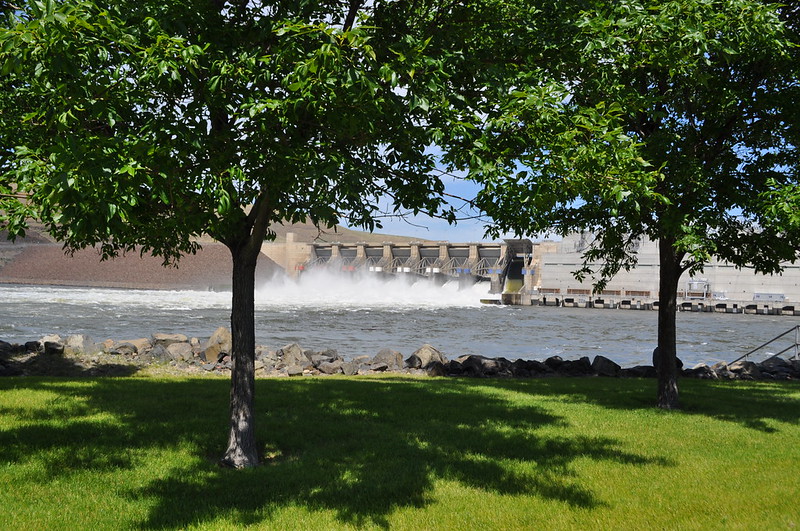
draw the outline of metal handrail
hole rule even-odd
[[[770,359],[775,357],[793,348],[795,348],[794,359],[800,359],[800,335],[800,325],[795,325],[794,327],[768,341],[760,346],[755,348],[730,363],[734,363],[745,359],[752,354],[791,333],[791,332],[795,332],[795,337],[794,344],[790,346],[778,353],[770,356]]]

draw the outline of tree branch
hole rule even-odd
[[[343,25],[343,31],[350,31],[353,27],[358,11],[361,7],[362,3],[362,0],[350,0],[348,12]]]
[[[271,218],[270,214],[272,209],[267,192],[262,191],[257,198],[255,203],[248,216],[248,222],[251,226],[250,239],[248,243],[249,250],[254,251],[256,246],[260,249],[270,224]]]

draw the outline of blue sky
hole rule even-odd
[[[464,219],[453,225],[449,225],[445,220],[432,218],[426,215],[409,216],[404,219],[393,218],[389,217],[381,219],[384,228],[374,231],[378,233],[416,237],[429,240],[444,240],[457,243],[481,241],[488,241],[484,236],[486,219]],[[466,180],[445,176],[443,180],[446,186],[446,193],[470,199],[474,198],[479,189],[478,185]],[[461,215],[465,218],[476,216],[477,212],[464,207]],[[457,208],[464,206],[461,201],[451,200],[452,204]]]

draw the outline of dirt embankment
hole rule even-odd
[[[80,251],[71,256],[65,254],[61,245],[48,242],[13,244],[0,243],[0,283],[13,284],[53,285],[150,289],[223,289],[230,286],[232,269],[230,253],[222,244],[206,243],[196,254],[183,257],[177,267],[163,267],[161,258],[133,253],[112,260],[102,261],[98,252],[92,249]],[[283,270],[267,257],[262,255],[259,260],[257,278],[269,278]]]
[[[176,267],[163,267],[161,258],[133,253],[103,262],[95,249],[88,249],[66,256],[61,245],[53,241],[40,225],[32,224],[27,236],[14,243],[8,241],[5,231],[0,231],[0,283],[154,289],[223,289],[230,286],[232,270],[230,253],[224,246],[208,238],[200,238],[202,249],[195,255],[184,256]],[[309,223],[278,225],[274,227],[277,242],[285,241],[287,232],[295,233],[295,241],[303,242],[322,241],[337,241],[345,243],[386,241],[405,242],[415,238],[369,233],[338,227],[321,231]],[[282,268],[262,253],[258,263],[257,278],[265,280],[282,273]]]

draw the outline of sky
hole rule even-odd
[[[492,240],[484,236],[485,226],[488,222],[486,218],[472,219],[479,214],[476,210],[471,209],[461,201],[451,200],[452,204],[457,208],[461,208],[460,215],[465,218],[453,225],[442,219],[436,219],[426,215],[408,216],[404,218],[387,217],[380,220],[384,227],[375,231],[379,233],[395,235],[417,237],[421,239],[462,243]],[[478,185],[466,180],[444,176],[443,180],[446,186],[446,193],[469,199],[474,198],[479,189]]]
[[[490,219],[480,216],[480,212],[466,205],[464,201],[450,199],[450,203],[459,211],[459,221],[452,225],[442,219],[436,219],[426,215],[398,217],[387,216],[380,219],[383,227],[374,231],[376,233],[392,235],[413,237],[429,240],[461,243],[493,241],[485,236],[485,226],[490,223]],[[445,186],[445,192],[452,195],[466,199],[474,199],[481,187],[475,183],[457,175],[447,173],[443,171],[441,178]],[[438,157],[442,155],[441,151],[436,145],[428,151]],[[390,213],[392,209],[391,203],[387,203],[385,210]],[[358,227],[347,227],[360,230]],[[514,235],[503,235],[510,238]]]

